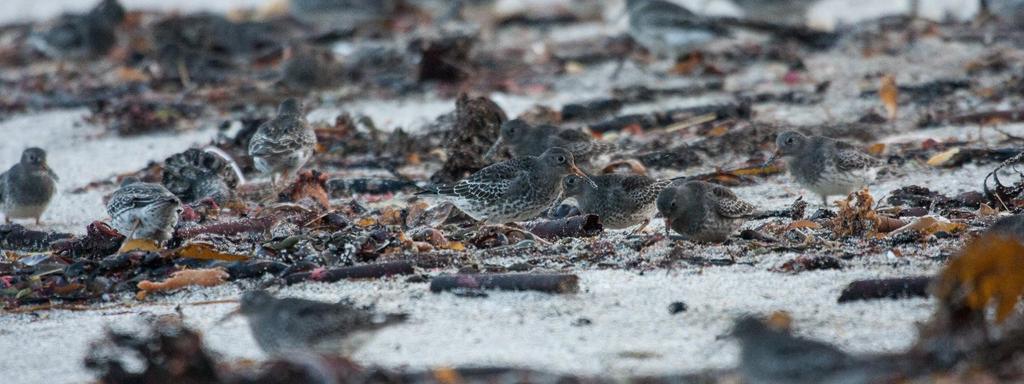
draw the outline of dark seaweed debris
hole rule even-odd
[[[504,111],[492,101],[484,97],[473,97],[463,94],[458,99],[456,103],[455,120],[454,127],[446,135],[446,149],[448,153],[448,160],[443,164],[442,169],[431,175],[431,181],[437,183],[455,182],[488,165],[484,160],[484,155],[497,138],[501,124],[508,120]]]

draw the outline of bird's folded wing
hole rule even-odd
[[[631,199],[641,205],[650,203],[656,200],[658,195],[670,182],[666,180],[658,180],[643,176],[629,176],[623,180],[622,185],[623,190],[629,195]]]
[[[718,186],[714,186],[711,191],[713,195],[717,198],[716,210],[721,216],[733,218],[737,218],[747,216],[754,212],[755,208],[752,204],[739,199],[733,192],[724,187]]]
[[[469,198],[480,200],[494,200],[499,199],[506,195],[512,184],[512,179],[488,180],[480,180],[474,181],[466,179],[459,182],[453,185],[453,194],[460,197]]]
[[[854,149],[837,148],[838,150],[836,156],[836,167],[841,170],[853,170],[874,167],[881,165],[881,161],[867,154]]]
[[[515,180],[526,173],[529,159],[524,158],[493,164],[484,168],[465,179],[460,181],[453,185],[454,193],[459,196],[480,199],[495,199],[504,196]]]
[[[163,192],[156,187],[141,183],[124,186],[112,197],[111,205],[120,208],[119,210],[138,208],[149,205],[162,198],[168,197]]]
[[[279,138],[275,140],[265,137],[253,137],[249,150],[250,154],[263,156],[272,155],[278,155],[287,154],[303,147],[304,140],[297,138]]]

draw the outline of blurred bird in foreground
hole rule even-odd
[[[829,344],[792,335],[789,331],[776,329],[757,318],[746,316],[737,320],[730,335],[738,340],[741,348],[739,370],[748,384],[841,384],[894,382],[902,376],[900,362],[881,356],[870,358],[861,358],[852,356]]]
[[[249,291],[241,297],[239,308],[229,316],[237,313],[246,317],[253,336],[262,349],[269,354],[278,356],[290,353],[311,351],[347,355],[353,353],[371,338],[374,331],[406,321],[409,315],[403,313],[391,314],[383,314],[356,307],[348,302],[331,303],[295,298],[276,298],[264,291]]]

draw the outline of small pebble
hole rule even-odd
[[[672,302],[668,307],[669,313],[672,314],[677,314],[682,312],[686,312],[688,308],[686,304],[685,303],[681,301],[676,301],[678,302]]]

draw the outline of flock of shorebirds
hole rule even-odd
[[[424,186],[418,195],[448,202],[482,224],[502,224],[536,219],[561,200],[574,197],[581,213],[598,215],[606,228],[643,230],[658,213],[664,218],[666,230],[674,231],[686,240],[698,242],[724,242],[758,207],[741,199],[724,186],[684,178],[657,179],[642,175],[605,174],[596,176],[585,171],[597,157],[623,150],[582,131],[513,120],[504,123],[493,146],[483,157],[490,159],[505,151],[512,159],[496,162],[455,183]],[[369,331],[405,320],[404,314],[377,314],[349,303],[327,303],[291,298],[279,299],[260,291],[244,293],[237,313],[247,316],[256,341],[269,353],[278,354],[307,349],[336,335],[349,340],[356,331]],[[775,152],[770,161],[784,159],[794,180],[826,202],[829,196],[844,195],[872,183],[882,162],[854,146],[825,137],[786,132],[777,135]],[[315,154],[316,138],[299,101],[290,98],[281,103],[275,117],[258,127],[247,148],[256,168],[270,179],[275,187],[286,184]],[[675,56],[728,32],[713,22],[707,22],[678,5],[660,0],[627,0],[631,36],[650,51]],[[113,227],[129,239],[146,239],[161,243],[170,239],[183,208],[181,200],[162,185],[128,179],[113,194],[106,207]],[[34,219],[37,224],[56,192],[57,175],[47,164],[44,149],[27,148],[18,163],[0,175],[0,210],[7,219]],[[748,322],[746,327],[738,327],[737,337],[766,338],[776,331]],[[43,36],[41,44],[51,47],[69,43],[60,34]],[[89,16],[102,21],[101,16],[118,12],[95,12]]]
[[[532,126],[520,120],[512,120],[503,124],[488,157],[506,146],[514,158],[492,164],[455,183],[425,186],[419,195],[449,202],[474,219],[485,224],[500,224],[525,221],[536,218],[565,198],[573,197],[582,213],[598,215],[606,228],[614,229],[635,228],[641,232],[657,213],[664,217],[666,230],[671,229],[687,240],[702,242],[724,242],[756,209],[755,205],[742,200],[724,186],[683,178],[661,180],[642,175],[609,174],[593,176],[580,169],[577,163],[588,163],[599,155],[615,151],[616,145],[595,140],[585,132],[551,126]],[[800,185],[820,196],[824,204],[828,196],[847,194],[873,181],[882,162],[854,146],[822,136],[807,136],[791,131],[777,135],[777,149],[771,159],[784,158],[793,177]],[[281,103],[277,116],[261,125],[251,139],[248,150],[257,169],[270,177],[274,185],[285,183],[313,156],[317,138],[304,116],[301,104],[294,98]],[[162,242],[170,239],[182,208],[181,200],[162,185],[127,179],[108,201],[107,209],[113,227],[130,239],[146,239]],[[0,176],[0,207],[7,221],[17,218],[39,219],[56,191],[57,175],[47,166],[45,150],[37,148],[25,149],[20,161]]]
[[[549,126],[533,126],[520,120],[511,120],[501,127],[500,136],[485,157],[490,158],[505,148],[514,159],[495,163],[456,183],[425,187],[421,195],[446,200],[481,223],[498,224],[534,219],[564,196],[575,198],[582,213],[598,215],[607,229],[636,228],[640,232],[658,211],[665,219],[666,227],[693,241],[722,242],[755,210],[755,206],[740,199],[725,187],[687,179],[657,180],[646,176],[588,175],[577,165],[587,166],[596,156],[620,150],[615,145],[595,140],[586,132]],[[822,197],[845,194],[872,181],[879,161],[847,144],[823,137],[807,137],[793,131],[778,135],[776,155],[786,158],[795,181]],[[655,55],[672,57],[695,50],[714,38],[729,34],[725,21],[701,16],[675,3],[662,0],[626,0],[630,36]],[[270,176],[273,183],[285,182],[312,157],[317,139],[305,120],[297,100],[281,102],[277,117],[261,126],[247,149],[257,169]],[[128,180],[114,193],[107,206],[113,227],[128,237],[168,241],[182,209],[180,201],[163,186]],[[54,194],[56,175],[47,166],[43,149],[27,149],[21,161],[0,178],[0,206],[6,218],[34,218],[37,222]],[[116,0],[103,0],[92,11],[78,18],[67,16],[57,26],[32,38],[46,52],[74,52],[76,39],[68,37],[94,30],[77,25],[104,25],[103,20],[121,18],[126,12]],[[783,3],[761,4],[742,1],[738,4],[758,14]],[[291,6],[300,10],[331,6],[332,2],[296,1]],[[785,5],[805,7],[812,2],[801,0]]]

